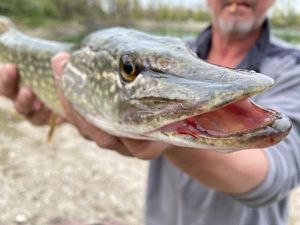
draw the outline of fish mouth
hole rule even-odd
[[[167,137],[176,137],[176,139],[185,142],[185,146],[189,142],[191,143],[191,147],[197,147],[199,143],[205,143],[208,147],[212,147],[224,151],[231,151],[243,149],[264,148],[268,147],[277,143],[287,136],[291,128],[291,121],[283,114],[272,110],[266,109],[256,104],[248,98],[244,98],[208,112],[168,124],[156,130]]]

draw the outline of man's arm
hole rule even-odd
[[[239,193],[249,190],[263,179],[267,165],[265,158],[261,151],[243,152],[235,154],[223,155],[203,150],[193,150],[180,148],[163,143],[157,142],[139,141],[122,138],[118,138],[108,134],[88,123],[76,112],[65,98],[58,87],[58,93],[63,104],[68,121],[76,126],[81,134],[86,138],[95,142],[98,146],[108,149],[113,149],[124,155],[130,156],[134,156],[140,159],[152,159],[160,155],[166,150],[166,156],[176,165],[185,171],[191,176],[203,183],[224,192]],[[0,80],[1,94],[11,98],[15,103],[16,109],[28,119],[32,121],[34,120],[36,124],[43,124],[47,123],[50,111],[45,114],[44,109],[45,108],[29,89],[18,89],[18,82],[19,79],[16,67],[12,65],[0,66]],[[59,87],[59,78],[63,71],[64,65],[69,58],[69,54],[62,53],[53,58],[52,66],[56,82]],[[258,165],[253,164],[249,157],[255,158]],[[35,104],[43,106],[35,109]],[[244,160],[239,159],[244,157]]]
[[[222,192],[233,194],[242,194],[251,190],[260,184],[266,177],[268,170],[268,160],[263,150],[259,149],[246,150],[228,154],[213,152],[206,150],[201,150],[178,148],[167,150],[164,154],[168,159],[192,177],[203,184]]]
[[[123,144],[130,154],[141,159],[152,159],[166,151],[165,155],[177,166],[185,171],[191,176],[203,183],[220,191],[237,194],[246,192],[259,184],[266,177],[268,166],[268,162],[262,150],[255,150],[239,152],[234,154],[220,154],[204,150],[193,150],[175,147],[164,143],[158,142],[139,141],[121,138],[119,139],[107,134],[85,122],[83,118],[75,112],[72,107],[64,97],[62,93],[59,92],[60,97],[66,110],[67,117],[72,119],[70,121],[78,127],[82,134],[97,142],[101,140],[102,143],[98,143],[99,146],[103,146],[103,135],[107,138],[107,143],[112,143],[117,140]],[[59,66],[64,59],[64,54],[61,54],[53,60],[53,68],[54,74],[62,74],[62,67]],[[109,146],[109,148],[115,148],[118,146]],[[59,81],[59,76],[56,76],[56,80]],[[97,138],[98,134],[102,138]]]
[[[256,97],[256,101],[260,104],[266,107],[281,111],[290,117],[293,124],[293,128],[287,138],[276,145],[263,150],[247,150],[235,153],[224,155],[212,152],[200,151],[184,151],[187,149],[182,149],[178,151],[166,151],[165,156],[188,174],[197,180],[206,185],[221,191],[232,194],[235,199],[253,207],[257,207],[277,202],[287,197],[291,190],[300,184],[300,101],[300,66],[299,61],[286,57],[277,60],[285,62],[277,65],[272,60],[268,66],[274,70],[269,73],[273,75],[277,84],[274,88]]]
[[[204,150],[193,150],[185,148],[180,148],[157,142],[138,141],[134,140],[118,138],[105,133],[85,121],[71,106],[60,92],[59,93],[66,110],[69,121],[76,125],[83,136],[96,142],[101,147],[115,149],[122,154],[134,156],[141,159],[152,159],[164,153],[167,158],[189,175],[200,182],[217,190],[231,194],[240,195],[255,189],[263,182],[273,174],[280,177],[280,172],[281,166],[278,166],[277,171],[269,171],[270,165],[266,155],[263,150],[247,150],[230,154],[221,154]],[[68,55],[59,54],[53,61],[53,68],[57,82],[63,69],[62,61],[68,59]],[[263,195],[270,199],[275,199],[274,195],[278,196],[278,191],[274,192],[267,191],[275,184],[271,181],[265,191],[257,195],[261,196]],[[284,187],[281,189],[285,194],[294,186],[290,184],[288,188]],[[285,152],[288,147],[284,146],[289,142],[285,140],[281,152]],[[297,164],[292,164],[293,170],[300,163],[295,160]],[[285,160],[285,164],[290,163]],[[291,175],[292,179],[295,176]],[[286,179],[289,179],[289,175]]]

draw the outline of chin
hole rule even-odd
[[[215,25],[226,35],[234,35],[243,36],[247,35],[262,25],[266,18],[266,16],[262,16],[258,18],[254,15],[245,15],[235,16],[221,15],[216,17],[215,18]]]
[[[244,36],[249,34],[250,33],[257,27],[254,19],[250,20],[231,20],[229,21],[223,20],[219,18],[218,20],[217,18],[217,25],[222,32],[226,35],[235,35]]]

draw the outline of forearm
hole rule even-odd
[[[268,160],[263,150],[257,149],[244,151],[228,154],[224,154],[203,150],[199,150],[179,148],[174,147],[165,152],[164,154],[170,161],[189,175],[203,184],[220,191],[232,194],[242,194],[251,190],[260,184],[266,177],[268,170]]]

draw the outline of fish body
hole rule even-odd
[[[57,96],[51,69],[51,58],[59,52],[66,51],[72,55],[66,66],[60,82],[64,94],[80,114],[91,123],[103,130],[113,135],[138,139],[164,141],[175,145],[196,148],[202,148],[225,152],[234,151],[249,148],[266,147],[277,143],[285,137],[291,128],[291,122],[286,116],[278,112],[260,107],[251,102],[248,97],[266,90],[272,87],[274,82],[271,78],[253,71],[246,71],[234,70],[213,65],[201,60],[188,48],[184,42],[177,38],[155,36],[131,29],[119,28],[112,28],[95,32],[87,36],[77,49],[71,44],[43,40],[30,37],[18,31],[7,18],[1,18],[0,23],[0,61],[18,64],[23,85],[29,86],[48,107],[57,113],[63,115],[63,110]]]
[[[3,63],[13,63],[18,65],[19,73],[20,71],[22,85],[30,87],[39,98],[51,109],[59,114],[63,114],[63,110],[57,95],[52,74],[51,65],[51,58],[59,52],[64,51],[70,52],[73,47],[73,44],[53,42],[27,36],[16,29],[9,19],[2,17],[0,21],[2,21],[2,35],[1,32],[1,24],[0,27],[0,61]]]

